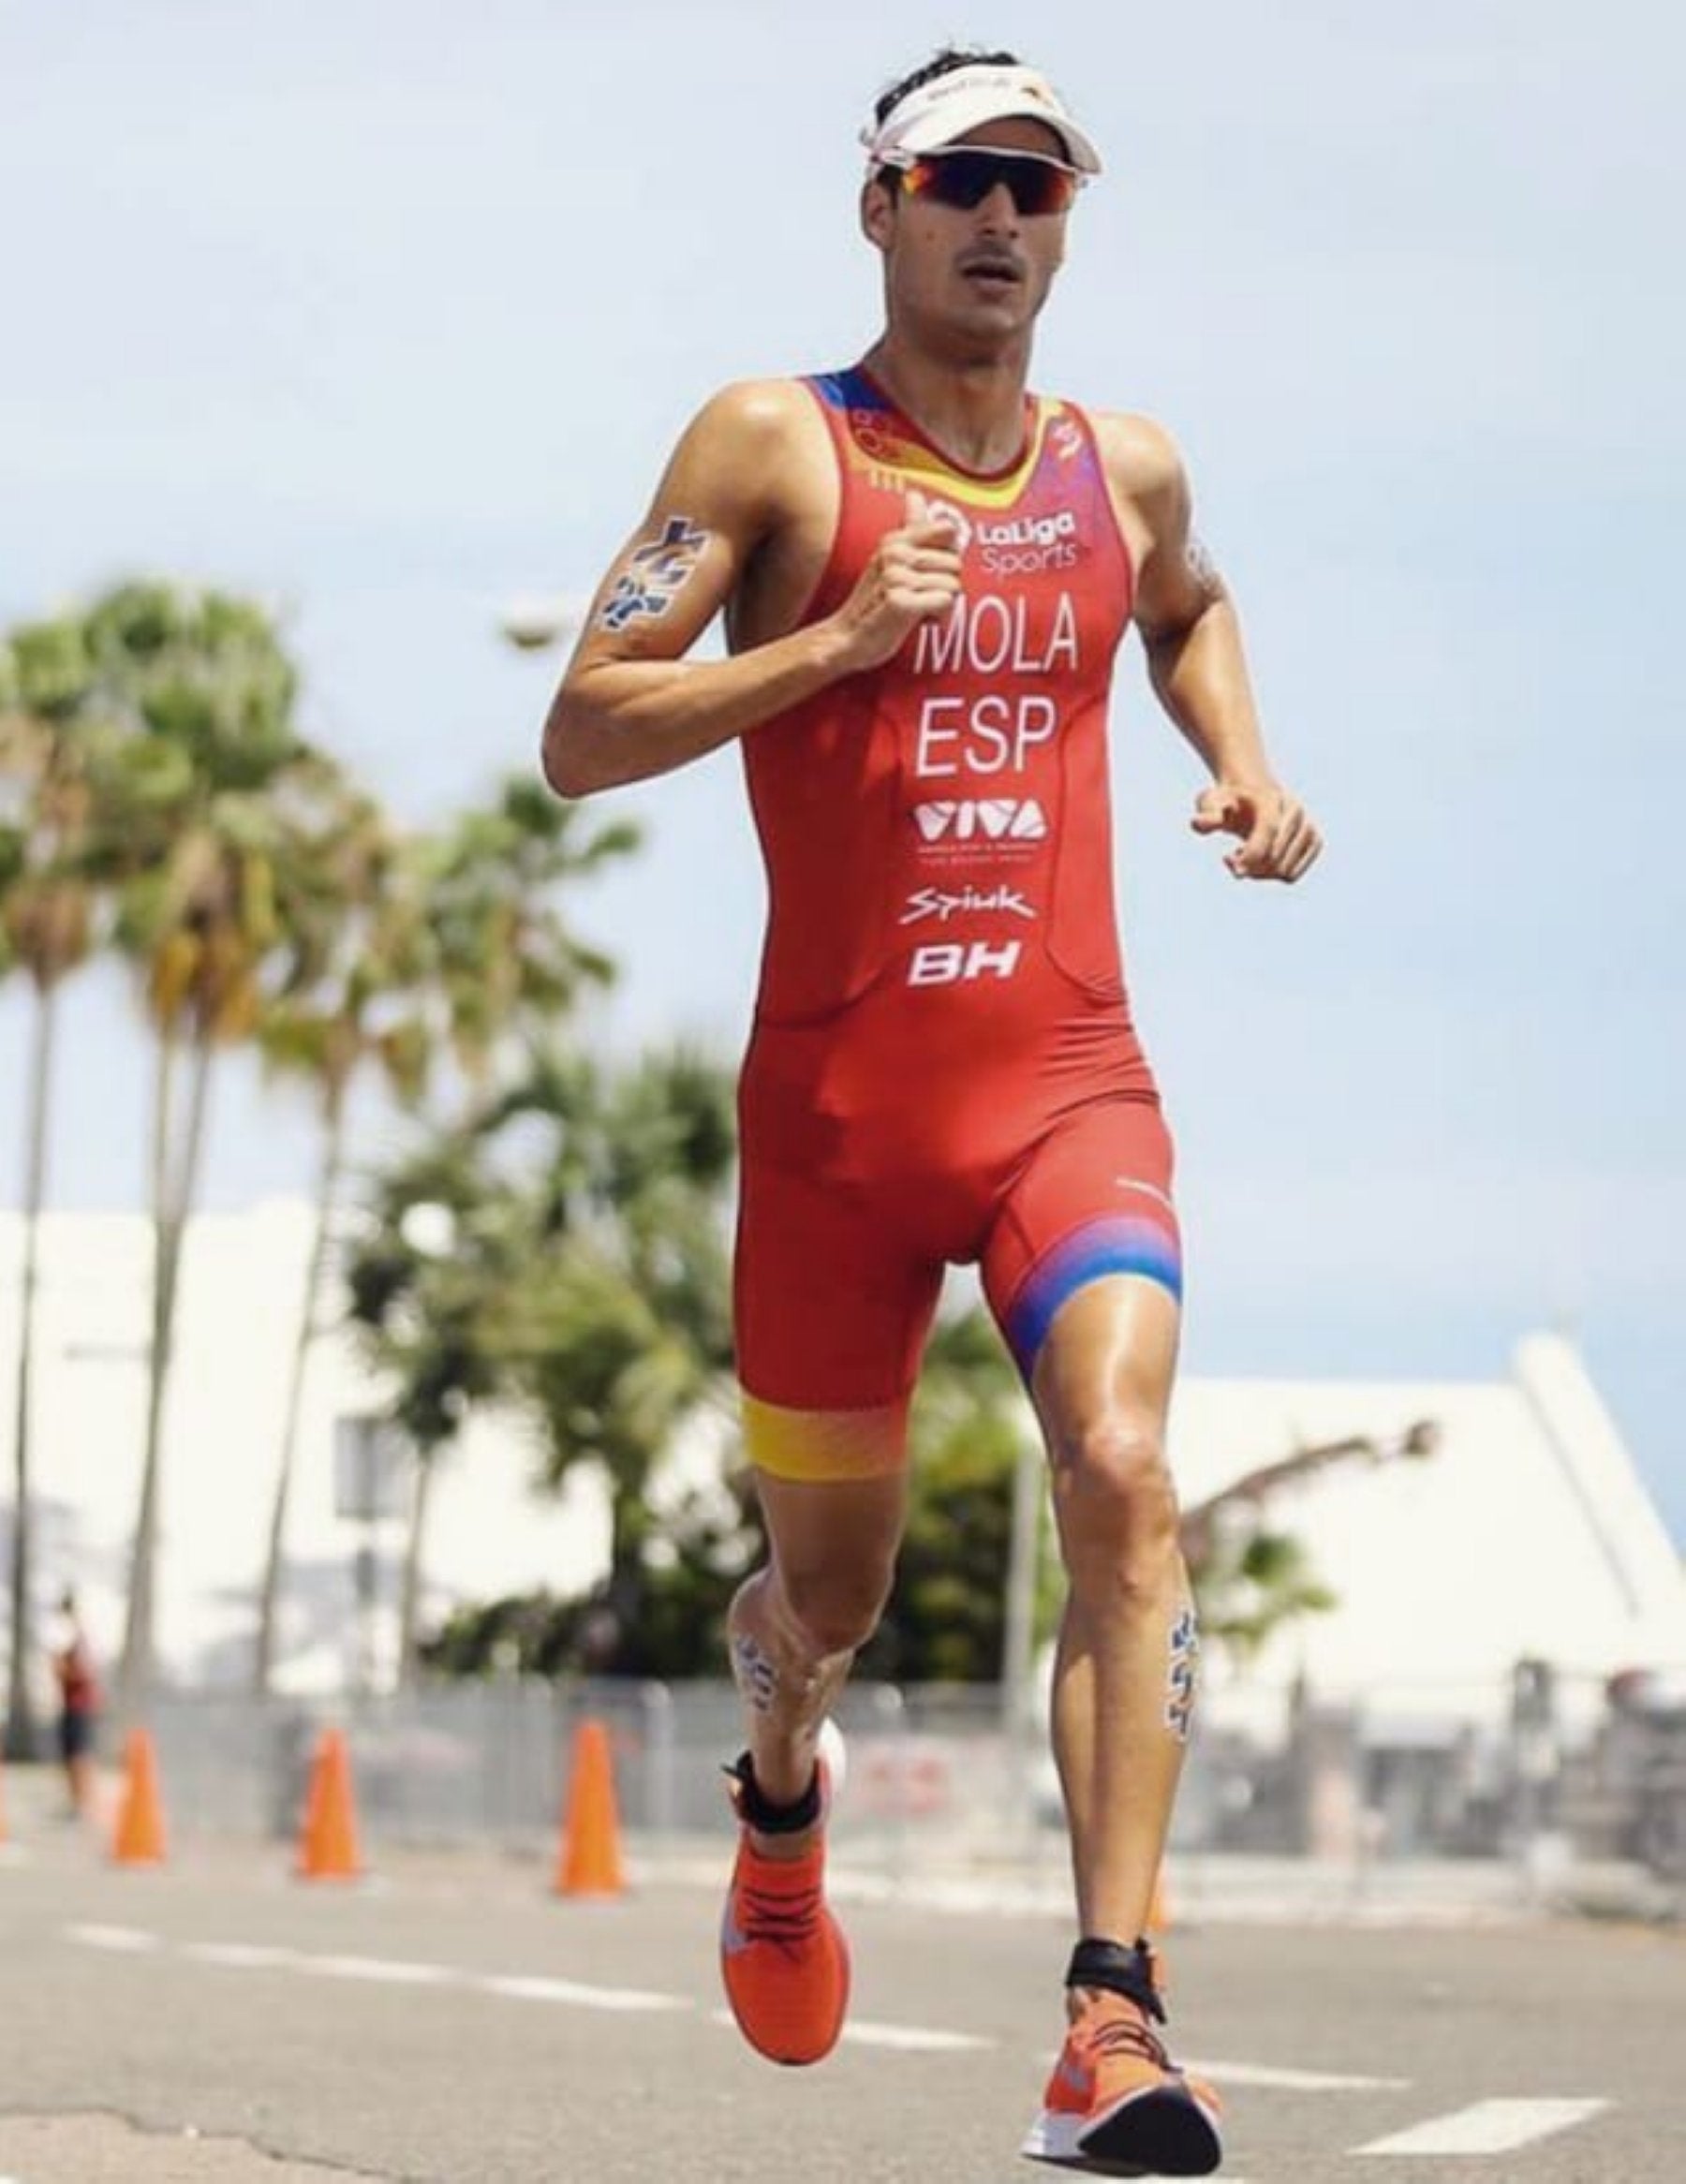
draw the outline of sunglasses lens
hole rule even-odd
[[[1021,215],[1030,216],[1068,211],[1076,195],[1076,177],[1069,168],[1034,156],[1003,156],[987,152],[958,151],[924,155],[905,170],[905,189],[955,209],[972,210],[996,187],[1005,183]]]

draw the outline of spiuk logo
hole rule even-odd
[[[905,926],[933,918],[944,924],[954,916],[966,913],[998,912],[1032,921],[1037,913],[1027,900],[1014,890],[1003,885],[986,891],[965,887],[955,892],[924,887],[909,897],[899,922]]]

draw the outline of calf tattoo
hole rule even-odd
[[[1166,1725],[1180,1743],[1188,1743],[1196,1694],[1199,1645],[1197,1619],[1192,1605],[1184,1605],[1171,1627],[1169,1637],[1169,1658],[1165,1716]]]
[[[755,1638],[747,1633],[740,1633],[732,1640],[731,1656],[734,1681],[748,1703],[757,1712],[765,1713],[772,1711],[778,1692],[779,1679],[776,1664]]]
[[[686,516],[669,517],[659,537],[632,551],[627,569],[618,577],[597,617],[601,627],[619,632],[636,618],[656,618],[665,612],[696,568],[699,558],[710,541],[711,533],[693,525]]]

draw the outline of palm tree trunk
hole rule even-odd
[[[325,1114],[325,1131],[316,1203],[317,1220],[285,1406],[259,1603],[254,1670],[254,1691],[260,1698],[267,1694],[273,1669],[286,1524],[308,1362],[316,1332],[318,1300],[329,1254],[332,1217],[342,1165],[345,1131],[342,1097],[333,1093]]]
[[[418,1678],[417,1645],[426,1518],[439,1450],[417,1448],[415,1452],[416,1471],[409,1532],[407,1540],[401,1593],[399,1644],[399,1677],[402,1687],[410,1688]]]
[[[128,1609],[120,1680],[122,1711],[131,1720],[145,1709],[155,1667],[155,1591],[159,1519],[162,1424],[171,1361],[181,1249],[201,1156],[214,1049],[207,1039],[196,1041],[186,1129],[172,1172],[167,1123],[173,1041],[167,1038],[160,1065],[154,1166],[156,1253],[146,1428],[140,1502],[132,1555]]]
[[[39,1219],[45,1197],[51,1084],[57,993],[50,983],[38,986],[31,1071],[24,1201],[24,1233],[16,1379],[15,1494],[10,1561],[10,1650],[4,1757],[14,1763],[37,1757],[36,1730],[28,1669],[34,1643],[32,1584],[33,1519],[30,1449],[34,1310],[37,1291]]]

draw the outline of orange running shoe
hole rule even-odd
[[[1219,2098],[1211,2088],[1173,2064],[1153,2023],[1163,2022],[1159,1963],[1144,1943],[1132,1953],[1113,1945],[1084,1942],[1074,1959],[1070,1985],[1081,1986],[1083,1952],[1102,1949],[1123,1966],[1117,1987],[1087,1987],[1044,2090],[1043,2110],[1020,2147],[1028,2157],[1093,2175],[1122,2177],[1205,2176],[1217,2170],[1222,2159]]]
[[[850,1989],[850,1956],[844,1934],[825,1903],[823,1824],[830,1799],[830,1773],[822,1758],[806,1796],[794,1808],[771,1808],[761,1798],[747,1752],[731,1770],[732,1798],[742,1827],[721,1928],[721,1966],[726,1993],[737,2024],[750,2044],[772,2061],[793,2066],[816,2063],[835,2047],[842,2029]],[[815,1829],[811,1846],[794,1859],[772,1859],[759,1851],[752,1840],[751,1826],[764,1834]]]

